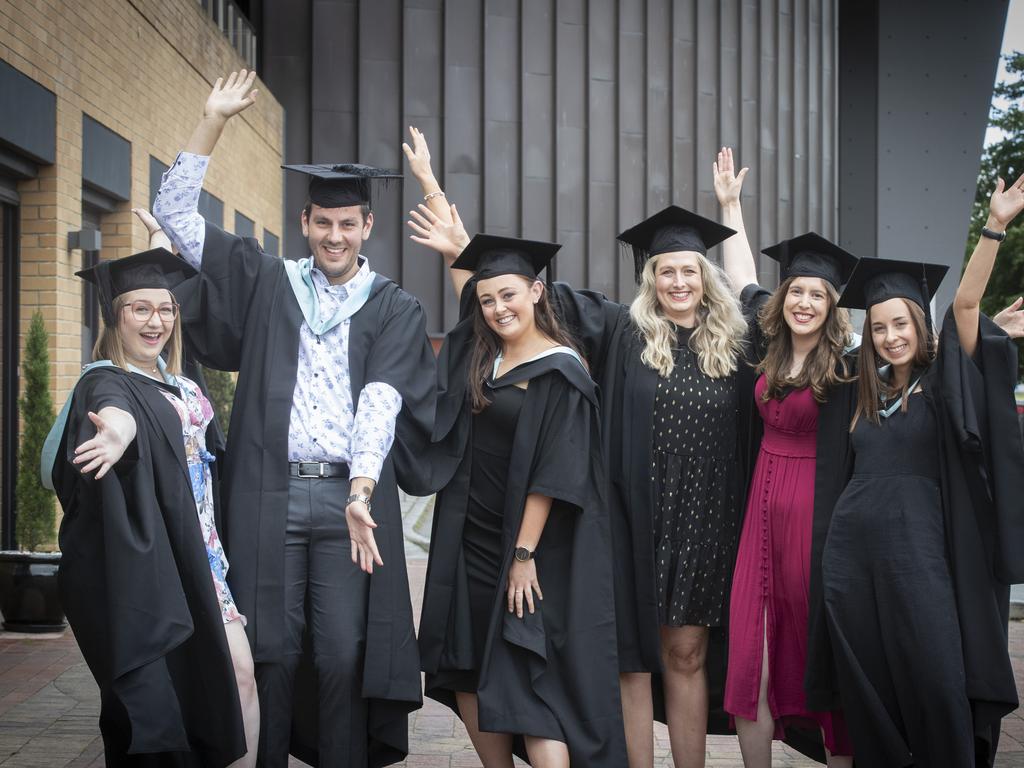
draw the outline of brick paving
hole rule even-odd
[[[69,631],[59,635],[34,636],[0,633],[0,766],[24,768],[80,768],[105,766],[97,724],[99,709],[97,689]],[[445,708],[429,700],[410,720],[410,755],[403,764],[407,768],[468,768],[480,765],[459,721]],[[1017,712],[1004,720],[997,768],[1024,768],[1024,714]],[[739,748],[734,737],[710,737],[708,747],[707,768],[722,768],[741,765]],[[1024,622],[1012,622],[1010,629],[1010,645],[1018,691],[1024,691]],[[774,766],[789,768],[809,768],[816,764],[776,743]],[[414,559],[409,564],[414,605],[420,606],[426,560]],[[659,726],[656,732],[656,767],[668,768],[672,765],[665,727]],[[299,768],[305,764],[293,759],[292,767]]]

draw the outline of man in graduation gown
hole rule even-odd
[[[254,239],[232,236],[199,217],[196,207],[208,158],[227,120],[254,102],[253,75],[243,72],[216,84],[193,136],[164,178],[153,212],[180,252],[200,273],[177,290],[186,336],[199,360],[211,367],[239,372],[224,471],[222,534],[231,563],[231,588],[247,621],[261,703],[261,765],[285,766],[289,752],[314,765],[378,766],[401,760],[407,751],[407,714],[421,705],[419,666],[405,563],[397,485],[422,495],[432,490],[417,461],[429,439],[433,418],[435,365],[420,304],[391,281],[373,273],[359,250],[373,227],[368,179],[388,174],[363,166],[290,166],[311,175],[309,201],[300,218],[312,255],[295,263],[266,255]]]

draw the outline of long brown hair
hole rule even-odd
[[[491,402],[485,395],[485,382],[491,378],[495,359],[502,349],[501,338],[487,325],[479,301],[474,299],[471,310],[474,338],[468,375],[468,381],[472,410],[475,415],[484,410]],[[579,347],[568,332],[562,328],[548,299],[546,286],[534,308],[534,321],[537,329],[541,334],[557,344],[568,347],[579,353]],[[529,286],[534,282],[524,276],[519,276]],[[470,290],[476,290],[475,282],[467,286]]]
[[[850,380],[843,353],[851,340],[852,328],[847,310],[836,306],[840,295],[828,281],[822,280],[828,300],[828,315],[823,325],[818,343],[806,359],[798,376],[792,379],[788,375],[792,362],[793,349],[791,332],[785,321],[784,310],[787,295],[796,277],[788,277],[778,288],[760,310],[758,320],[763,333],[768,340],[766,354],[757,367],[757,371],[764,374],[767,386],[762,397],[763,401],[782,397],[788,387],[799,389],[810,387],[817,402],[824,403],[831,388]]]
[[[859,357],[858,394],[857,408],[851,424],[851,432],[856,424],[858,418],[863,415],[871,424],[881,424],[878,412],[881,397],[888,399],[898,394],[902,396],[901,412],[906,412],[909,400],[908,391],[910,380],[900,389],[895,388],[881,378],[877,370],[880,363],[885,361],[875,350],[871,328],[871,308],[866,311]],[[917,336],[918,346],[912,362],[912,369],[923,369],[935,359],[937,347],[937,338],[933,332],[928,329],[924,312],[915,302],[904,299],[909,315]]]
[[[109,360],[121,369],[128,370],[128,362],[124,352],[124,347],[119,325],[114,327],[109,327],[103,322],[92,352],[93,360]],[[170,336],[165,346],[167,352],[166,363],[166,371],[172,375],[180,375],[182,368],[182,333],[179,313],[175,318]],[[121,313],[126,304],[122,294],[113,300],[114,317],[120,322]]]

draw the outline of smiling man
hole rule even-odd
[[[371,183],[400,176],[361,165],[309,165],[284,167],[310,175],[309,199],[299,218],[310,254],[295,262],[266,255],[254,239],[236,237],[203,220],[196,208],[209,157],[227,121],[255,101],[254,74],[243,72],[215,85],[190,141],[164,176],[153,213],[182,254],[200,273],[178,291],[186,337],[204,365],[239,372],[223,479],[222,530],[232,565],[230,578],[253,648],[261,710],[260,765],[287,766],[289,751],[312,764],[353,766],[382,765],[402,759],[407,749],[407,714],[421,704],[419,669],[404,556],[397,483],[412,493],[432,493],[422,458],[433,425],[435,365],[419,303],[390,280],[375,274],[360,252],[373,227]]]

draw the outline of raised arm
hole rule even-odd
[[[999,240],[981,235],[965,269],[953,301],[953,308],[960,344],[966,354],[973,355],[978,342],[980,304],[993,269],[1000,242]],[[1003,233],[1009,224],[1024,208],[1024,174],[1007,189],[1002,178],[998,179],[996,188],[990,199],[989,212],[985,227],[995,233]]]
[[[713,167],[715,192],[722,210],[722,224],[736,230],[736,234],[723,242],[723,265],[734,291],[738,295],[748,285],[758,283],[755,260],[746,235],[743,219],[740,198],[743,181],[749,169],[745,167],[735,174],[732,149],[724,146],[719,152]]]
[[[205,239],[205,221],[198,212],[198,203],[209,158],[228,120],[254,103],[257,92],[251,89],[256,73],[243,71],[230,74],[226,82],[218,78],[205,105],[203,116],[197,125],[185,148],[162,178],[160,189],[153,206],[154,217],[181,255],[196,269],[200,267]]]
[[[132,414],[113,406],[105,406],[97,413],[90,411],[86,414],[96,429],[95,436],[81,443],[76,449],[73,462],[82,474],[97,470],[95,479],[99,480],[118,462],[136,436],[136,423]]]
[[[175,248],[167,235],[163,231],[159,224],[153,216],[148,210],[141,208],[131,208],[132,212],[141,222],[147,230],[150,249],[163,248],[170,251],[175,252]]]
[[[451,204],[449,211],[450,222],[443,220],[424,204],[419,204],[419,211],[410,211],[411,219],[406,222],[414,234],[410,236],[413,241],[439,252],[443,257],[451,278],[457,299],[461,300],[462,291],[468,281],[473,275],[472,271],[450,268],[462,251],[468,244],[470,239],[460,218],[455,204]]]

